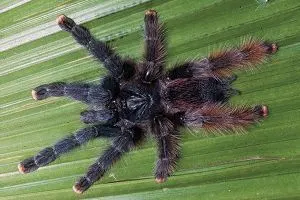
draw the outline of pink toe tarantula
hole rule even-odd
[[[147,10],[144,18],[145,26],[145,50],[142,60],[138,62],[130,59],[125,59],[116,53],[108,44],[93,37],[87,28],[76,24],[72,19],[62,15],[57,18],[58,25],[65,31],[69,32],[78,43],[83,46],[102,63],[109,73],[97,84],[55,82],[36,87],[32,92],[33,99],[42,100],[52,96],[66,96],[87,104],[90,108],[80,114],[81,121],[91,125],[65,137],[52,146],[44,148],[34,156],[21,161],[18,168],[21,173],[28,173],[36,170],[40,167],[47,165],[71,150],[82,145],[95,138],[109,138],[113,141],[104,152],[88,169],[85,175],[78,179],[72,189],[77,193],[83,193],[104,175],[116,161],[120,160],[123,155],[142,143],[149,135],[153,136],[157,143],[158,154],[154,175],[157,183],[163,183],[174,171],[180,155],[180,127],[196,127],[215,132],[238,132],[257,122],[268,115],[268,107],[263,105],[233,107],[228,104],[229,97],[239,94],[238,90],[232,88],[231,83],[237,79],[233,73],[234,69],[248,69],[263,62],[268,56],[276,52],[278,48],[276,44],[260,40],[250,39],[238,47],[216,52],[201,60],[195,60],[178,64],[170,69],[166,69],[166,43],[164,25],[158,20],[158,13],[154,10]]]

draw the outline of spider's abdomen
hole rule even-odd
[[[206,102],[223,102],[227,100],[230,92],[230,86],[225,82],[220,81],[213,78],[203,78],[199,79],[193,78],[185,78],[183,79],[177,79],[168,83],[167,86],[166,98],[171,104],[176,105],[180,105],[197,104],[199,105]]]
[[[121,90],[121,103],[123,108],[121,113],[122,117],[133,122],[137,122],[145,120],[147,120],[158,110],[160,98],[158,90],[158,88],[154,87],[148,87],[143,85],[139,85],[134,84],[130,85],[127,85],[123,88]]]

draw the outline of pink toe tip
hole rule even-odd
[[[83,192],[83,191],[79,189],[79,188],[74,185],[73,187],[73,191],[78,194],[82,194]]]
[[[25,174],[25,170],[24,166],[20,163],[18,165],[18,169],[20,173]]]
[[[268,108],[267,106],[263,105],[262,108],[262,116],[264,117],[268,116],[269,113]]]
[[[57,17],[56,22],[59,24],[63,24],[64,21],[66,17],[65,15],[61,15]]]
[[[32,93],[32,97],[34,100],[38,100],[37,97],[37,92],[34,90],[32,90],[31,95]]]
[[[157,14],[157,12],[155,10],[151,9],[149,11],[148,9],[145,13],[145,15],[151,16],[149,15],[156,16]]]
[[[277,44],[273,43],[274,44],[271,44],[272,49],[272,53],[276,53],[278,51],[278,47]]]
[[[166,179],[164,178],[157,178],[155,179],[156,183],[162,183],[166,181]]]

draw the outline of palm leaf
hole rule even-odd
[[[300,199],[300,138],[299,134],[300,126],[300,80],[299,59],[300,49],[300,2],[296,0],[272,0],[267,1],[245,0],[163,0],[110,0],[63,0],[59,1],[19,0],[2,0],[0,4],[0,56],[1,60],[0,99],[1,104],[0,131],[0,199],[72,199],[76,198],[123,199],[288,199]],[[243,39],[252,36],[278,42],[281,50],[258,70],[248,73],[239,73],[239,77],[234,86],[242,91],[242,95],[232,99],[233,104],[251,104],[264,103],[270,106],[270,116],[262,123],[250,129],[247,134],[219,136],[205,135],[201,131],[185,132],[182,145],[183,155],[176,172],[166,183],[158,185],[154,183],[152,173],[156,152],[154,142],[150,141],[143,147],[128,154],[110,170],[103,180],[98,182],[85,194],[78,196],[72,190],[73,183],[99,155],[109,141],[96,140],[79,149],[74,151],[32,174],[21,175],[17,171],[17,163],[54,142],[65,135],[83,126],[79,119],[79,113],[85,109],[84,105],[65,99],[52,98],[39,102],[34,102],[30,97],[31,89],[41,84],[56,81],[98,81],[98,77],[106,73],[95,60],[89,57],[85,51],[78,46],[68,34],[61,32],[55,24],[56,15],[63,13],[72,16],[89,28],[100,39],[111,41],[122,55],[128,55],[139,59],[141,55],[143,20],[144,11],[152,7],[158,11],[168,27],[169,49],[168,58],[170,64],[182,60],[199,58],[218,48],[235,45]]]

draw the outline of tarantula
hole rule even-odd
[[[92,36],[87,28],[76,24],[72,19],[62,15],[57,18],[57,22],[60,27],[71,34],[75,40],[99,60],[110,73],[102,79],[100,84],[70,83],[56,82],[39,86],[32,91],[32,97],[36,100],[42,100],[52,96],[66,96],[85,103],[89,105],[89,110],[82,112],[80,118],[84,123],[93,125],[79,130],[73,134],[64,138],[53,145],[42,150],[36,155],[26,159],[19,164],[18,168],[21,173],[29,173],[52,162],[62,154],[84,144],[90,140],[99,137],[111,138],[112,142],[97,161],[88,168],[87,173],[78,180],[72,188],[77,194],[85,191],[94,183],[103,177],[110,167],[126,153],[144,141],[147,135],[153,135],[157,142],[158,150],[158,158],[155,170],[155,179],[158,184],[164,182],[172,173],[180,156],[180,141],[181,135],[178,128],[187,126],[203,128],[208,131],[242,131],[248,126],[258,121],[268,115],[268,108],[264,105],[233,107],[227,103],[229,98],[233,95],[239,94],[239,90],[232,89],[231,84],[237,77],[232,73],[236,69],[246,69],[262,62],[267,56],[276,52],[278,48],[276,44],[264,41],[252,39],[246,41],[239,47],[220,51],[212,54],[206,58],[178,64],[169,70],[165,70],[166,62],[166,49],[165,30],[163,24],[159,21],[158,13],[154,10],[148,10],[145,14],[145,51],[142,61],[136,62],[130,59],[125,59],[116,54],[107,43],[99,41]]]

